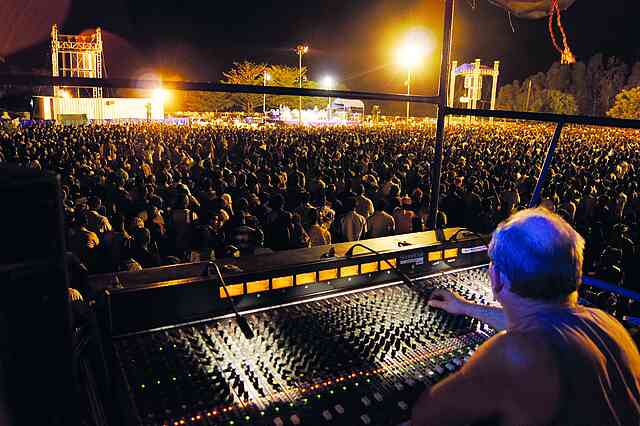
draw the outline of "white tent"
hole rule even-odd
[[[364,105],[363,101],[355,99],[348,99],[336,98],[332,103],[332,108],[337,109],[339,108],[344,109],[360,109],[364,110]]]

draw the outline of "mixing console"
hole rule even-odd
[[[459,368],[480,344],[494,333],[488,326],[468,317],[451,315],[427,306],[428,295],[436,288],[448,288],[480,303],[489,303],[492,297],[485,268],[476,268],[415,280],[413,288],[398,284],[384,284],[376,287],[342,293],[328,298],[319,298],[244,314],[256,336],[250,340],[245,338],[233,318],[216,319],[120,338],[115,341],[115,346],[137,413],[137,421],[143,424],[256,425],[336,424],[397,424],[409,418],[412,404],[424,389]]]

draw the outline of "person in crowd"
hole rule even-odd
[[[151,234],[149,230],[143,227],[144,228],[135,228],[133,231],[133,246],[130,253],[131,257],[137,261],[143,268],[148,268],[160,266],[161,262],[160,258],[156,250],[151,245]]]
[[[377,199],[375,211],[367,220],[368,238],[375,238],[393,235],[396,233],[396,227],[394,218],[385,211],[386,203],[385,199]]]
[[[100,199],[96,196],[91,196],[88,200],[89,210],[87,213],[87,229],[95,233],[100,236],[111,230],[111,225],[107,217],[100,213],[102,209],[102,203]]]
[[[288,211],[284,209],[284,196],[281,194],[275,194],[270,200],[270,206],[272,210],[267,216],[265,222],[265,244],[274,250],[285,250],[291,248],[293,235],[293,215]]]
[[[414,232],[414,220],[417,215],[411,210],[412,200],[409,196],[406,196],[401,199],[401,204],[394,209],[393,216],[396,226],[397,232],[401,234]]]
[[[367,219],[374,213],[374,207],[372,202],[365,194],[365,189],[364,185],[360,184],[355,187],[356,212]]]
[[[340,221],[341,233],[344,240],[348,242],[357,241],[364,238],[367,231],[367,222],[364,217],[356,212],[356,199],[352,197],[345,201],[344,205],[347,212],[341,217]]]
[[[310,217],[312,224],[308,229],[307,233],[308,233],[310,240],[311,246],[316,246],[327,245],[331,244],[331,234],[328,229],[321,225],[320,220],[320,213],[318,209],[313,209],[311,212]]]
[[[577,292],[582,281],[584,239],[561,217],[543,208],[519,211],[499,225],[494,234],[489,247],[490,264],[489,273],[493,295],[501,306],[491,307],[472,303],[447,290],[437,289],[432,294],[428,305],[454,314],[475,317],[501,331],[482,345],[461,369],[424,392],[414,405],[411,425],[473,424],[490,420],[505,425],[543,424],[616,425],[636,424],[640,418],[640,354],[631,337],[618,321],[604,311],[579,305]]]
[[[77,211],[75,219],[75,225],[73,229],[73,233],[69,239],[69,246],[72,252],[77,255],[80,260],[86,265],[91,265],[97,249],[100,243],[100,240],[95,232],[90,231],[87,227],[88,223],[87,216],[85,211]]]

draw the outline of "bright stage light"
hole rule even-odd
[[[335,82],[332,76],[325,76],[322,80],[322,85],[323,89],[330,90],[334,88],[334,84]]]
[[[169,97],[169,93],[167,90],[160,88],[156,88],[158,89],[154,89],[152,95],[153,99],[163,102],[165,102]]]
[[[62,89],[60,90],[59,91],[59,96],[63,98],[71,98],[71,94],[66,90]]]
[[[426,31],[419,29],[414,29],[407,33],[402,44],[401,44],[396,53],[397,63],[406,68],[413,68],[419,65],[427,54],[429,54],[433,49],[433,44]]]

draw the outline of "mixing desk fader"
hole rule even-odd
[[[485,266],[415,279],[413,288],[396,282],[244,313],[255,335],[253,339],[246,339],[231,316],[141,333],[116,339],[115,348],[136,414],[136,421],[143,424],[252,425],[315,425],[398,424],[410,417],[412,404],[425,388],[460,368],[478,346],[494,333],[488,326],[468,317],[451,315],[427,306],[428,295],[436,288],[449,288],[478,303],[491,303],[492,297]]]

